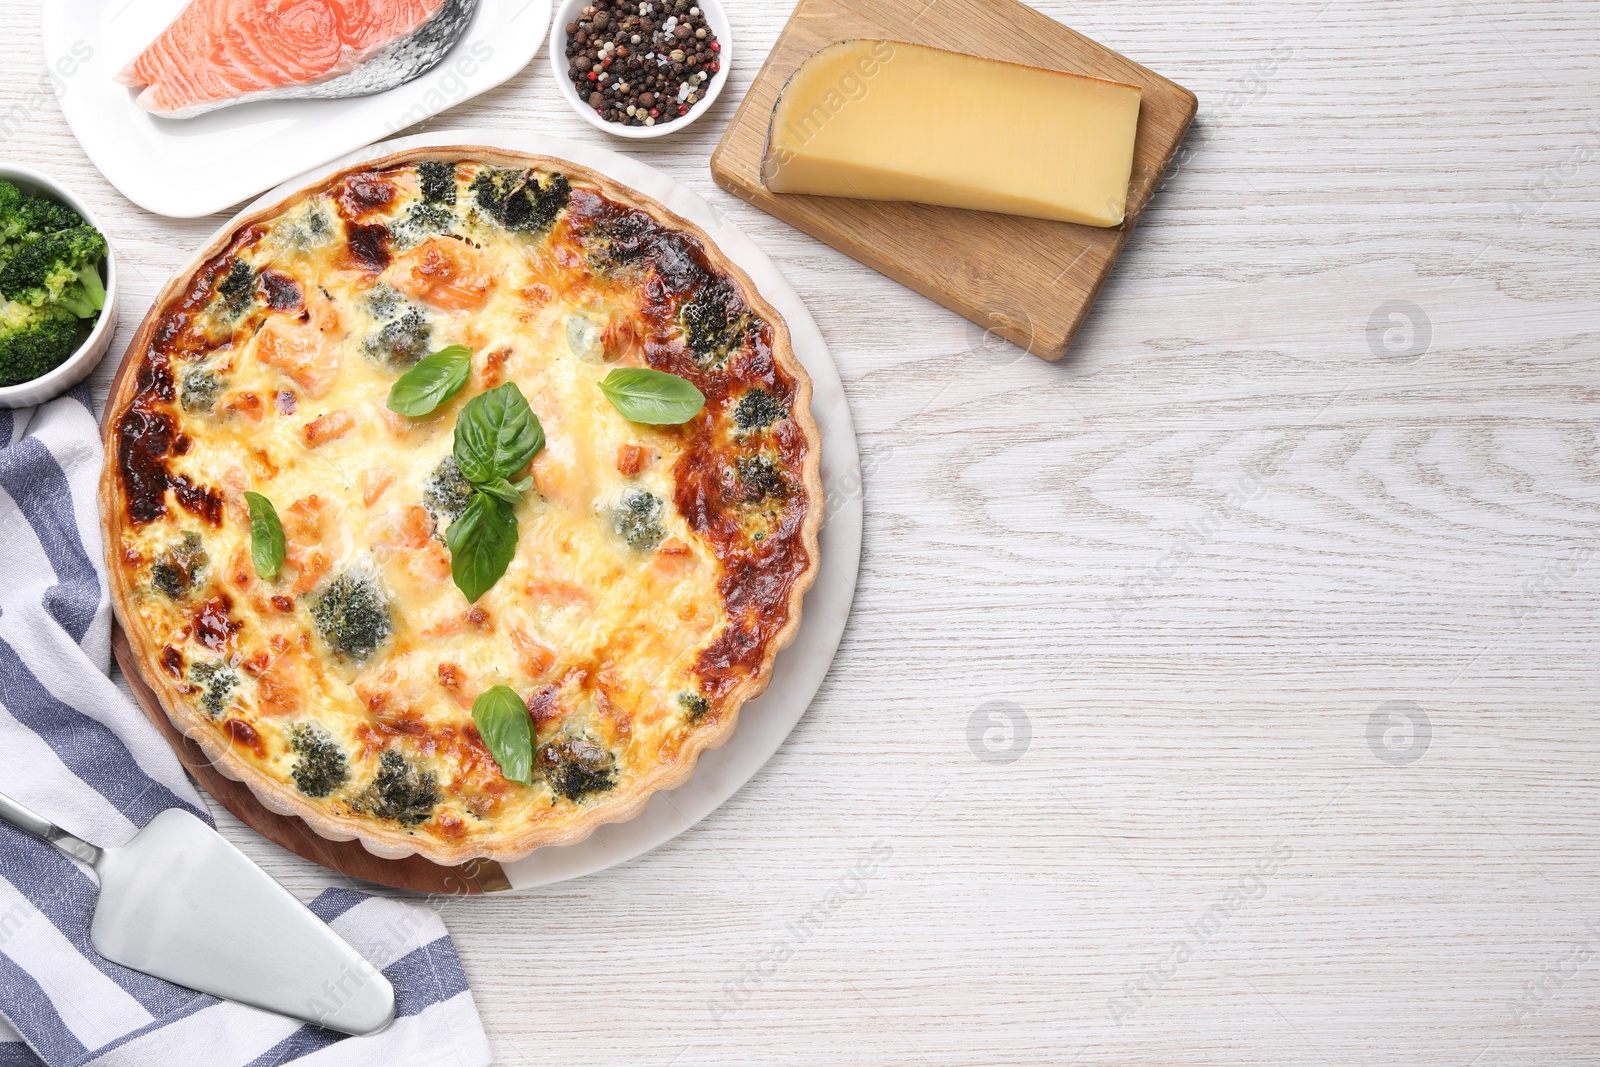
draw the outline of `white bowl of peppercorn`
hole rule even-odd
[[[556,8],[549,44],[552,72],[559,89],[577,114],[595,128],[622,138],[645,139],[680,131],[707,111],[722,90],[732,55],[731,27],[718,0],[563,0]]]

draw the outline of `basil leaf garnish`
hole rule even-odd
[[[600,383],[601,390],[616,409],[631,422],[655,425],[674,425],[684,423],[695,417],[703,409],[705,397],[692,383],[677,375],[649,369],[628,367],[613,369]]]
[[[524,478],[514,484],[501,477],[477,487],[480,492],[488,494],[510,505],[515,505],[521,502],[522,495],[532,484],[531,478]]]
[[[462,476],[475,488],[466,508],[446,531],[446,543],[451,556],[452,578],[469,602],[476,602],[505,572],[515,555],[518,524],[512,509],[532,485],[530,476],[513,483],[507,480],[525,467],[544,445],[544,434],[538,419],[515,383],[506,383],[469,400],[461,409],[454,432],[453,456]]]
[[[249,508],[251,537],[251,553],[254,567],[259,577],[265,580],[273,579],[279,572],[285,557],[286,545],[283,529],[273,504],[264,496],[250,491],[243,493]]]
[[[523,468],[544,445],[544,435],[539,421],[515,383],[508,382],[471,399],[463,406],[455,429],[453,453],[462,474],[472,484],[481,486],[500,478],[509,478]]]
[[[474,723],[506,779],[526,785],[532,783],[533,735],[527,706],[514,690],[504,685],[495,685],[478,696],[473,703],[472,714]]]
[[[387,397],[387,408],[400,414],[413,417],[427,416],[460,391],[466,382],[471,364],[471,349],[461,345],[452,345],[422,359],[395,382]]]
[[[464,511],[446,530],[446,543],[451,557],[452,579],[468,601],[475,602],[503,576],[515,554],[517,539],[517,524],[510,505],[494,496],[478,491],[472,497]]]

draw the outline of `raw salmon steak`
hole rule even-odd
[[[225,106],[256,100],[361,96],[386,91],[419,76],[438,63],[464,32],[478,0],[193,0],[158,38],[116,76],[119,82],[142,90],[136,101],[143,109],[166,118],[187,118]]]

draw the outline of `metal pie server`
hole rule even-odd
[[[189,988],[359,1037],[385,1029],[395,1016],[395,993],[388,979],[305,906],[199,818],[177,808],[162,812],[123,846],[102,849],[77,838],[0,793],[0,819],[95,867],[101,889],[89,935],[100,955],[119,964]]]

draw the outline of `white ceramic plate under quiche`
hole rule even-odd
[[[642,813],[628,822],[605,824],[575,845],[541,847],[525,858],[503,865],[512,890],[529,889],[594,873],[640,856],[678,836],[719,807],[763,767],[798,723],[824,680],[846,626],[855,588],[862,535],[862,478],[851,416],[839,375],[815,321],[775,264],[713,205],[672,178],[643,163],[599,147],[521,131],[474,128],[457,128],[395,139],[357,151],[288,180],[244,209],[244,214],[273,203],[345,167],[407,149],[439,145],[480,145],[562,158],[600,172],[643,193],[705,230],[724,253],[750,276],[760,294],[785,317],[795,354],[813,381],[812,413],[821,435],[825,517],[819,536],[820,567],[803,605],[800,628],[792,644],[778,654],[767,691],[741,708],[737,729],[724,745],[702,755],[692,776],[675,790],[655,793]]]
[[[200,217],[231,207],[286,179],[412,125],[497,86],[522,70],[536,56],[549,24],[551,0],[480,0],[466,32],[439,64],[411,82],[377,95],[330,100],[277,100],[230,106],[187,120],[157,118],[134,104],[135,91],[114,81],[115,74],[141,51],[187,6],[188,0],[46,0],[43,6],[43,53],[69,126],[98,170],[130,200],[153,213],[180,218]]]

